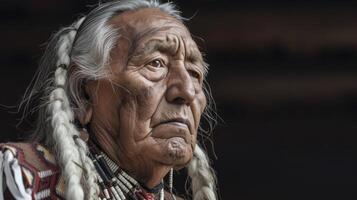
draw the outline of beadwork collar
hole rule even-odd
[[[159,194],[160,200],[164,200],[164,187],[162,182],[157,186],[151,189],[145,187],[136,180],[129,175],[123,170],[103,152],[101,152],[95,144],[89,142],[89,156],[94,164],[101,192],[99,196],[101,200],[124,200],[128,199],[139,200],[154,200],[156,195]]]

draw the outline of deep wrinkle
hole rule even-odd
[[[153,115],[157,112],[159,105],[157,105],[153,113],[153,114],[147,119],[151,121],[149,122],[150,126],[149,128],[150,128],[149,132],[145,135],[145,137],[140,140],[136,140],[136,142],[139,142],[146,139],[152,135],[153,128],[152,127],[152,121]],[[163,99],[164,97],[165,99],[165,97],[163,94],[160,99],[160,103]],[[147,90],[148,92],[150,91],[148,90]]]
[[[141,48],[139,46],[141,40],[150,34],[153,34],[157,32],[161,32],[167,30],[171,28],[175,28],[175,26],[166,26],[168,27],[150,29],[145,31],[145,33],[140,35],[136,36],[130,48],[131,50],[129,54],[129,59],[128,63],[134,57],[143,55],[147,55],[156,51],[167,54],[168,53],[172,55],[176,55],[182,45],[178,43],[183,43],[185,51],[184,54],[184,58],[185,62],[189,62],[193,64],[199,62],[200,68],[203,68],[199,70],[205,70],[206,65],[204,64],[202,56],[200,52],[197,48],[189,48],[184,44],[183,39],[179,40],[181,42],[176,42],[177,47],[173,47],[175,46],[166,44],[164,43],[169,41],[169,34],[165,39],[157,38],[151,39],[145,42],[143,46],[145,47],[139,50],[137,49]],[[153,45],[151,44],[154,43]]]

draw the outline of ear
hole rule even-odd
[[[94,91],[91,89],[91,85],[93,85],[89,82],[85,84],[83,88],[85,98],[87,99],[87,103],[85,106],[84,111],[80,112],[79,111],[77,115],[79,122],[83,125],[84,125],[88,124],[91,120],[93,111],[93,106],[92,108],[93,103],[92,101],[93,97],[92,94],[94,94],[90,91]]]

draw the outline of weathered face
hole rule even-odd
[[[138,168],[153,168],[157,165],[164,165],[179,168],[185,165],[192,157],[201,115],[206,105],[206,99],[202,89],[204,74],[204,67],[201,54],[185,26],[179,21],[157,9],[143,9],[132,12],[126,12],[112,19],[111,25],[120,29],[121,33],[117,47],[112,51],[111,74],[108,80],[101,80],[89,84],[89,91],[93,104],[93,113],[91,121],[91,127],[103,144],[118,146],[116,154],[122,167],[134,171]]]

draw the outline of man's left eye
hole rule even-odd
[[[147,64],[155,68],[159,68],[164,67],[163,61],[159,59],[156,59],[152,61]]]
[[[188,70],[188,72],[190,75],[191,76],[196,79],[200,79],[200,75],[197,71],[193,70]]]

